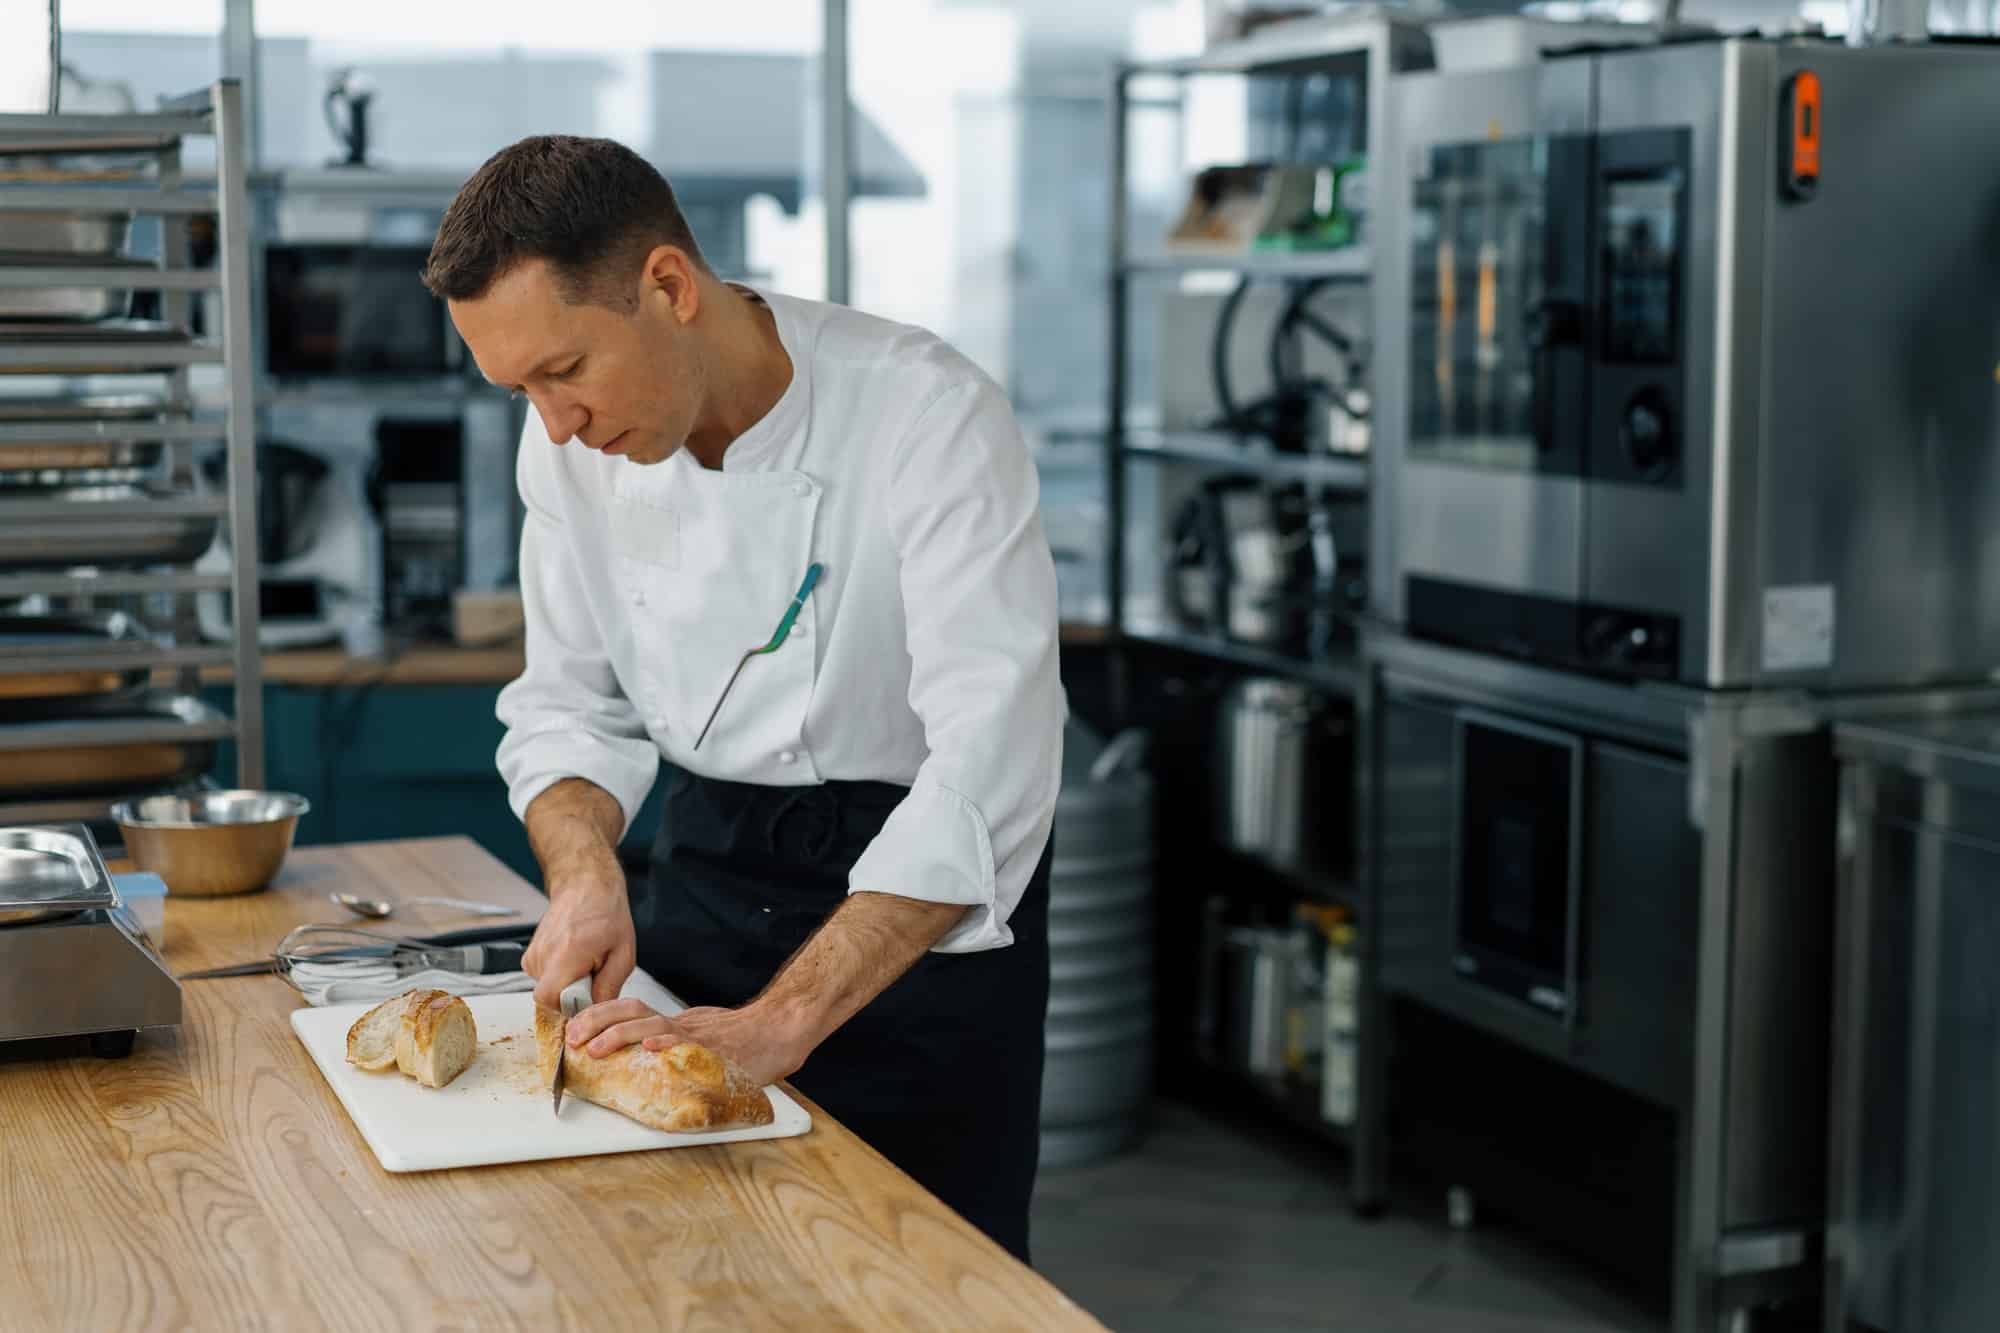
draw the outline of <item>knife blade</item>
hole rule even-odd
[[[565,1061],[567,1042],[567,1028],[571,1019],[577,1011],[574,999],[566,996],[562,1003],[562,1025],[556,1064],[551,1083],[553,1114],[559,1117],[565,1083]]]

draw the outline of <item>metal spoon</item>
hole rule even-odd
[[[391,904],[383,901],[366,899],[348,893],[334,892],[329,895],[331,901],[362,917],[374,919],[388,918],[394,909]]]

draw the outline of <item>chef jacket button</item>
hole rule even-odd
[[[781,762],[785,764],[791,764],[795,762],[797,758],[796,752],[790,750],[786,750],[781,753],[779,757]]]
[[[794,488],[796,494],[801,497],[811,496],[812,490],[811,484],[802,481],[797,483]]]
[[[634,605],[642,606],[645,605],[645,595],[643,591],[633,591],[631,599]]]

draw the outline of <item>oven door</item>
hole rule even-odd
[[[1456,714],[1454,780],[1457,804],[1453,843],[1452,963],[1466,980],[1510,996],[1573,1027],[1577,1023],[1585,744],[1580,737],[1468,708]]]

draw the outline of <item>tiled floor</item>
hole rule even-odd
[[[1066,1293],[1120,1333],[1335,1330],[1388,1333],[1654,1333],[1665,1325],[1617,1289],[1541,1246],[1487,1223],[1456,1232],[1443,1221],[1443,1200],[1400,1199],[1388,1215],[1371,1223],[1354,1218],[1344,1199],[1344,1160],[1294,1139],[1276,1138],[1260,1123],[1237,1125],[1179,1102],[1158,1104],[1150,1133],[1138,1149],[1099,1165],[1041,1172],[1033,1213],[1032,1245],[1036,1267]]]

